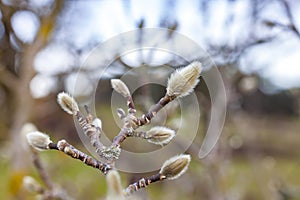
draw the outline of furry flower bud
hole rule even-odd
[[[30,145],[34,148],[41,151],[41,150],[45,150],[49,148],[48,145],[53,142],[51,141],[49,136],[47,134],[37,131],[33,131],[35,132],[31,132],[26,135],[27,140]]]
[[[106,180],[108,189],[107,200],[117,200],[124,199],[120,178],[119,173],[115,170],[110,170],[106,176]]]
[[[130,96],[130,92],[128,88],[124,82],[123,82],[119,79],[111,79],[111,84],[113,89],[124,97],[126,98]]]
[[[175,135],[175,131],[166,127],[157,126],[152,128],[148,131],[146,133],[146,138],[148,142],[159,145],[165,145],[169,143],[174,137]]]
[[[201,64],[200,62],[193,62],[187,66],[176,70],[174,73],[172,73],[168,81],[167,91],[167,95],[169,96],[182,97],[186,96],[191,93],[199,81],[199,77],[202,69]]]
[[[58,104],[59,104],[64,111],[71,115],[72,115],[76,114],[79,110],[77,102],[68,94],[64,92],[62,92],[58,94],[57,99]]]
[[[165,162],[161,168],[159,173],[169,180],[173,180],[178,178],[183,174],[184,174],[188,167],[191,159],[190,155],[184,154],[180,155],[178,155],[171,158],[166,161]]]
[[[92,123],[94,126],[99,128],[102,129],[102,122],[99,118],[95,118]]]
[[[43,191],[41,190],[43,190],[41,186],[35,179],[30,176],[25,176],[23,179],[23,185],[25,189],[29,192],[35,193],[39,193]]]

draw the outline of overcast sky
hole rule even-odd
[[[228,44],[233,45],[238,41],[243,41],[249,35],[249,26],[251,29],[251,22],[249,17],[251,10],[249,9],[251,0],[242,0],[232,1],[218,0],[210,1],[206,4],[202,4],[195,0],[186,1],[184,0],[170,1],[154,0],[149,1],[145,0],[133,0],[129,1],[115,0],[111,1],[107,0],[98,1],[93,0],[89,1],[67,1],[68,6],[61,19],[62,27],[56,34],[54,41],[42,52],[38,56],[35,63],[35,67],[40,74],[32,81],[32,89],[40,91],[39,95],[34,93],[36,97],[47,95],[47,91],[54,87],[56,81],[50,78],[57,70],[65,71],[70,66],[75,64],[78,60],[74,60],[74,52],[70,52],[68,44],[72,44],[75,49],[85,48],[88,44],[101,43],[121,33],[135,29],[137,24],[141,19],[145,19],[145,27],[160,27],[162,19],[166,18],[168,23],[178,22],[179,24],[177,31],[193,40],[205,49],[207,43],[220,44]],[[267,32],[280,33],[278,39],[274,42],[254,48],[248,51],[240,63],[242,71],[246,73],[257,73],[263,78],[270,80],[276,87],[286,89],[300,86],[300,39],[295,37],[292,33],[288,33],[277,29],[271,31],[262,26],[256,26],[257,31],[262,33]],[[20,39],[26,42],[31,42],[38,28],[39,24],[38,18],[29,11],[15,13],[12,19],[12,25],[17,34]],[[278,1],[271,1],[273,2],[266,6],[260,14],[260,19],[269,19],[287,23],[287,19],[280,7]],[[299,1],[292,1],[293,14],[295,19],[300,19],[300,6]],[[49,3],[52,0],[31,0],[32,3],[39,6]],[[295,24],[300,28],[300,20]],[[206,6],[204,10],[202,6]]]

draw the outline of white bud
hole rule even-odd
[[[117,200],[124,199],[120,178],[119,173],[115,170],[110,170],[106,176],[106,180],[108,189],[107,200]]]
[[[152,128],[148,131],[146,133],[146,138],[148,142],[159,145],[165,145],[169,143],[174,137],[175,135],[175,131],[166,127],[157,126]]]
[[[128,88],[124,82],[123,82],[119,79],[111,79],[111,84],[113,89],[124,97],[126,98],[130,96],[130,92]]]
[[[187,66],[176,70],[174,73],[172,73],[168,81],[167,94],[168,96],[183,97],[191,93],[196,85],[197,85],[199,81],[199,77],[202,69],[201,65],[202,66],[200,62],[193,62]]]
[[[160,173],[161,175],[165,176],[166,179],[171,180],[176,179],[186,172],[187,169],[191,160],[191,159],[190,155],[184,154],[180,155],[178,155],[171,158],[166,161],[165,162],[161,168]]]
[[[39,192],[38,193],[42,191],[43,190],[41,186],[35,179],[30,176],[25,176],[23,179],[23,185],[25,189],[29,192],[35,193]]]
[[[94,126],[99,128],[102,129],[102,122],[99,118],[95,118],[92,123]]]
[[[64,111],[71,115],[77,114],[75,113],[79,111],[79,110],[77,102],[68,94],[64,92],[62,92],[58,94],[57,99],[58,104],[59,104]]]
[[[35,132],[31,132],[26,135],[27,140],[30,145],[34,148],[38,150],[45,150],[49,148],[48,145],[53,141],[51,141],[49,136],[47,134],[37,131],[33,131]]]

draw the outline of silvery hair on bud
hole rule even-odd
[[[183,155],[178,155],[171,158],[166,161],[165,162],[161,168],[160,173],[161,175],[165,176],[165,178],[169,180],[173,180],[178,178],[183,174],[185,173],[188,167],[191,160],[191,159],[190,155],[186,154],[181,154]]]
[[[26,135],[27,140],[30,145],[34,148],[38,150],[45,150],[49,148],[48,145],[53,141],[51,141],[49,136],[47,134],[37,131],[33,131],[35,132],[31,132]]]
[[[194,88],[198,83],[199,81],[199,77],[202,70],[202,66],[200,62],[195,61],[187,66],[176,70],[174,73],[172,73],[168,81],[167,91],[167,95],[169,96],[182,97],[186,96],[192,92]]]
[[[92,123],[94,126],[99,128],[102,129],[102,122],[99,118],[95,118]]]
[[[111,84],[113,89],[124,97],[128,97],[130,96],[130,92],[128,88],[124,82],[123,82],[119,79],[111,79]]]
[[[159,145],[165,145],[169,143],[174,137],[175,135],[175,131],[166,127],[159,126],[151,128],[149,131],[146,132],[146,137],[148,142]]]
[[[119,173],[115,170],[110,170],[106,176],[106,180],[108,189],[107,200],[120,200],[124,199],[120,178]]]
[[[62,92],[58,94],[57,99],[58,104],[59,104],[64,111],[71,115],[77,114],[75,113],[78,111],[79,111],[78,105],[76,101],[68,94],[64,92]]]

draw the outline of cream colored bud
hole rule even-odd
[[[79,110],[77,102],[68,94],[64,92],[62,92],[58,94],[57,99],[58,104],[59,104],[64,111],[71,115],[72,115],[76,114]]]
[[[115,170],[110,170],[106,176],[107,187],[108,189],[107,200],[115,200],[124,199],[120,178],[119,173]]]
[[[191,160],[191,159],[190,155],[184,154],[180,155],[178,155],[171,158],[166,161],[165,162],[161,168],[160,173],[162,175],[167,179],[170,180],[176,179],[182,175],[187,169]]]
[[[148,131],[146,133],[146,138],[148,142],[159,145],[165,145],[169,143],[174,137],[175,135],[175,131],[166,127],[157,126],[152,128]]]
[[[124,97],[125,97],[125,98],[130,96],[130,92],[128,88],[124,82],[123,82],[119,79],[111,79],[111,84],[113,89]]]
[[[53,141],[51,141],[49,136],[47,134],[37,131],[33,131],[35,132],[31,132],[26,135],[27,140],[30,145],[34,148],[38,150],[45,150],[49,148],[48,145]]]
[[[30,176],[25,176],[23,179],[23,186],[28,192],[37,193],[41,192],[43,190],[41,186],[35,179]]]
[[[92,123],[94,126],[99,128],[102,129],[102,122],[99,118],[95,118]]]
[[[172,73],[168,81],[167,91],[167,95],[169,96],[182,97],[186,96],[191,93],[199,81],[199,77],[202,69],[201,64],[200,62],[193,62],[187,66],[176,70],[174,73]]]

